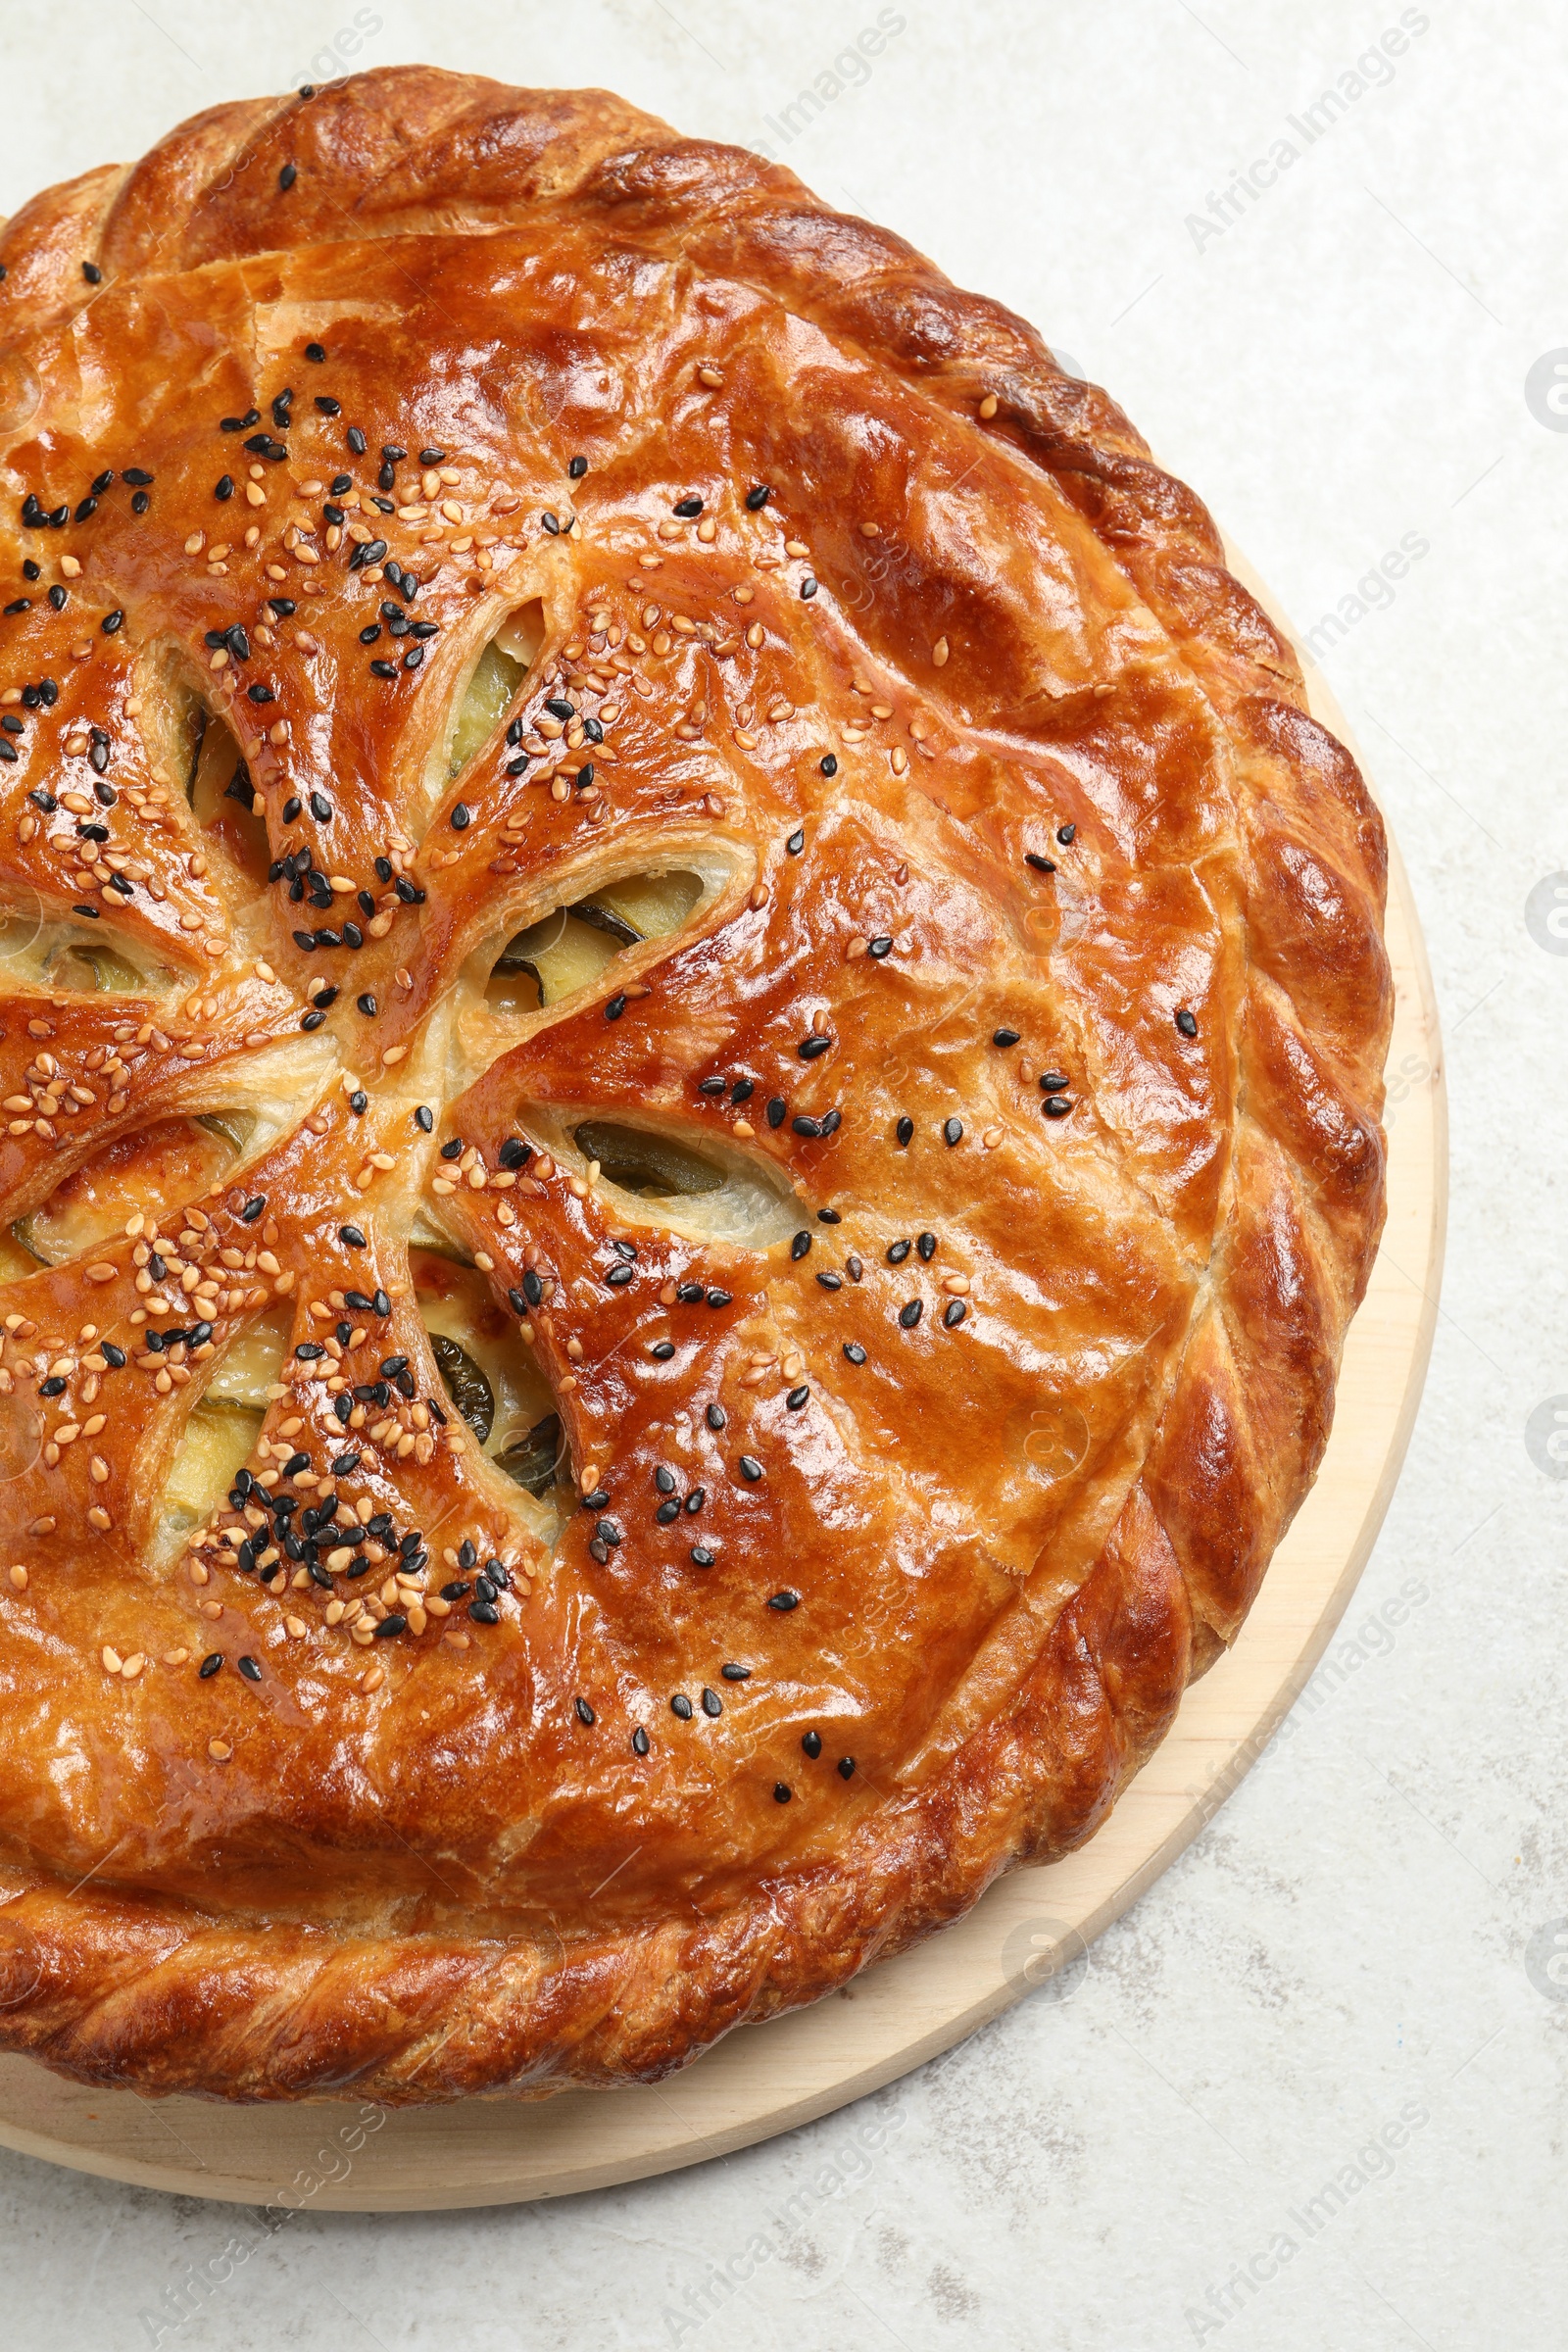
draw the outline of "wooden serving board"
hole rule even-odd
[[[1394,849],[1387,933],[1396,985],[1386,1233],[1368,1292],[1346,1347],[1332,1437],[1318,1480],[1273,1561],[1236,1647],[1187,1693],[1171,1733],[1089,1846],[1060,1863],[1018,1871],[995,1886],[969,1915],[917,1949],[868,1971],[838,1994],[778,2021],[740,2029],[680,2075],[655,2086],[396,2111],[319,2101],[234,2108],[186,2096],[159,2100],[67,2083],[25,2058],[0,2055],[0,2144],[104,2178],[231,2202],[307,2210],[404,2211],[473,2207],[559,2195],[662,2173],[734,2150],[832,2111],[947,2049],[1025,1992],[1070,1996],[1091,1939],[1160,1875],[1237,1786],[1316,1666],[1352,1593],[1390,1500],[1413,1424],[1435,1327],[1446,1219],[1446,1123],[1437,1008],[1410,887]],[[1345,742],[1351,730],[1317,675],[1311,677],[1313,710]],[[1248,566],[1231,551],[1232,569],[1277,613]]]

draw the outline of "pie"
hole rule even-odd
[[[1034,330],[744,150],[686,139],[602,92],[542,93],[414,68],[211,110],[128,169],[101,169],[25,206],[0,238],[0,2040],[82,2081],[241,2099],[366,2095],[405,2104],[658,2078],[732,2028],[813,1999],[965,1910],[997,1873],[1089,1838],[1239,1626],[1325,1447],[1344,1332],[1366,1284],[1383,1218],[1384,831],[1351,758],[1309,715],[1296,655],[1227,567],[1215,526],[1100,391],[1059,370]]]

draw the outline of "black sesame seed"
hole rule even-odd
[[[307,360],[315,364],[322,364],[327,356],[324,346],[318,341],[311,341],[304,347],[304,355]]]
[[[801,1744],[803,1751],[808,1758],[815,1759],[820,1755],[822,1746],[820,1735],[812,1729],[802,1736]]]
[[[1064,824],[1057,828],[1055,837],[1058,843],[1064,846],[1070,845],[1074,840],[1077,828],[1075,823],[1070,822]]]
[[[1030,867],[1044,874],[1054,874],[1056,870],[1054,862],[1041,855],[1033,853],[1026,853],[1024,861]]]
[[[1043,1113],[1050,1119],[1059,1119],[1069,1115],[1074,1106],[1073,1102],[1062,1095],[1047,1096],[1042,1104]]]
[[[574,1698],[574,1711],[578,1722],[586,1727],[592,1727],[596,1721],[595,1712],[585,1697],[578,1695]]]
[[[707,1292],[707,1304],[711,1308],[723,1308],[733,1303],[733,1295],[723,1288],[713,1287]]]
[[[82,275],[86,282],[92,285],[96,285],[102,282],[102,270],[97,265],[84,261],[81,266]]]
[[[247,1200],[239,1213],[242,1221],[248,1224],[255,1223],[265,1212],[267,1205],[267,1195],[253,1197]]]
[[[675,503],[672,510],[674,515],[683,519],[695,519],[703,513],[704,501],[699,496],[689,496]]]
[[[748,511],[756,513],[765,506],[771,494],[771,486],[766,484],[755,484],[746,494],[745,505]]]
[[[700,1544],[691,1547],[690,1556],[692,1563],[700,1568],[707,1568],[713,1565],[716,1557],[712,1550],[704,1545]]]
[[[1196,1038],[1198,1034],[1198,1023],[1195,1015],[1185,1007],[1176,1012],[1175,1023],[1180,1033],[1186,1038]]]
[[[857,1767],[855,1758],[847,1756],[840,1759],[837,1767],[840,1777],[847,1781],[854,1777]]]
[[[237,1667],[240,1674],[254,1684],[259,1684],[263,1678],[262,1668],[259,1663],[253,1656],[246,1654],[240,1656],[237,1661]]]
[[[800,1411],[808,1400],[809,1393],[808,1387],[802,1385],[790,1391],[785,1399],[787,1410]]]
[[[943,1132],[944,1142],[950,1148],[956,1147],[962,1140],[963,1128],[961,1121],[955,1117],[945,1122]]]
[[[122,609],[117,609],[104,616],[100,624],[101,630],[105,635],[113,635],[119,632],[123,623],[124,613]]]
[[[899,1321],[902,1328],[911,1330],[917,1326],[923,1313],[923,1302],[917,1298],[906,1302],[900,1310]]]
[[[792,1132],[805,1138],[813,1139],[821,1137],[825,1130],[822,1122],[806,1114],[798,1114],[791,1120]]]
[[[914,1130],[912,1118],[903,1116],[897,1122],[896,1133],[897,1141],[901,1148],[907,1147],[912,1137]]]
[[[681,1721],[689,1721],[693,1718],[694,1710],[690,1700],[683,1692],[677,1692],[671,1697],[669,1704],[671,1712]]]
[[[859,1366],[866,1362],[866,1350],[857,1343],[851,1342],[845,1344],[843,1351],[846,1357],[853,1365]]]
[[[992,1043],[1001,1048],[1009,1048],[1020,1041],[1020,1033],[1012,1029],[1004,1027],[996,1030],[993,1034]]]
[[[282,167],[278,175],[278,188],[285,192],[293,186],[297,177],[297,167],[290,161]]]
[[[569,477],[574,480],[582,479],[588,469],[588,460],[584,457],[578,454],[569,460],[567,469]]]
[[[340,404],[336,399],[323,395],[316,395],[313,403],[319,414],[334,418],[340,414]]]
[[[670,1360],[675,1352],[674,1345],[666,1340],[653,1344],[650,1352],[655,1359],[662,1362]]]
[[[891,953],[894,944],[892,938],[884,935],[870,940],[867,949],[867,954],[872,959],[879,960],[886,958]]]
[[[911,1245],[907,1239],[902,1239],[889,1247],[886,1252],[887,1262],[895,1265],[902,1264],[908,1256]]]
[[[964,1321],[967,1309],[965,1302],[958,1298],[953,1298],[945,1308],[943,1315],[944,1326],[949,1329],[955,1329]]]
[[[816,596],[818,583],[814,577],[808,575],[801,582],[800,595],[803,600],[810,600]]]
[[[727,1417],[722,1407],[715,1403],[710,1403],[706,1409],[705,1418],[710,1429],[716,1432],[724,1429],[727,1424]]]
[[[1038,1082],[1042,1092],[1049,1094],[1064,1092],[1068,1088],[1069,1080],[1065,1074],[1054,1070],[1041,1075]]]
[[[924,1231],[917,1237],[916,1246],[917,1254],[922,1262],[929,1263],[936,1253],[938,1245],[935,1235],[928,1231]]]
[[[833,1040],[829,1037],[812,1034],[800,1042],[798,1049],[799,1057],[806,1061],[819,1057],[831,1049]]]
[[[632,1733],[631,1743],[634,1753],[643,1758],[649,1753],[650,1745],[649,1735],[643,1727],[639,1726]]]
[[[773,1791],[774,1801],[780,1804],[790,1803],[792,1796],[792,1791],[786,1784],[781,1782],[775,1785]]]
[[[787,1613],[794,1610],[800,1604],[800,1595],[795,1592],[786,1588],[769,1596],[767,1606],[781,1613]]]
[[[798,1261],[810,1251],[813,1237],[808,1231],[803,1230],[796,1233],[791,1244],[791,1257],[793,1261]]]
[[[359,457],[365,455],[368,446],[366,437],[362,429],[356,426],[350,426],[347,431],[347,444],[352,453]]]
[[[198,1671],[200,1679],[209,1679],[220,1671],[224,1661],[224,1653],[213,1652],[204,1657],[199,1667]]]
[[[749,1483],[756,1483],[763,1478],[764,1474],[762,1466],[756,1458],[748,1454],[744,1454],[739,1458],[738,1467],[743,1478]]]
[[[702,1511],[706,1501],[706,1490],[700,1487],[692,1490],[684,1499],[684,1510],[689,1515],[696,1515]]]
[[[500,1621],[499,1608],[492,1602],[487,1602],[476,1598],[469,1604],[468,1617],[485,1625],[497,1625]]]
[[[765,1116],[770,1129],[777,1129],[782,1123],[787,1113],[787,1104],[784,1099],[775,1097],[769,1100],[766,1106]]]

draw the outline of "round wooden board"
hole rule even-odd
[[[1397,999],[1388,1066],[1402,1088],[1390,1117],[1387,1228],[1366,1298],[1347,1339],[1332,1437],[1318,1480],[1276,1554],[1236,1647],[1185,1695],[1175,1727],[1090,1844],[1065,1860],[1003,1879],[961,1922],[814,2006],[763,2025],[741,2028],[676,2078],[636,2088],[389,2112],[321,2101],[234,2108],[190,2097],[149,2100],[129,2090],[94,2090],[58,2079],[26,2058],[0,2055],[0,2144],[103,2178],[237,2203],[316,2210],[409,2211],[467,2208],[560,2195],[654,2175],[726,2153],[833,2111],[950,2047],[1030,1988],[1069,1989],[1089,1941],[1160,1875],[1241,1780],[1316,1666],[1354,1590],[1391,1497],[1415,1417],[1436,1320],[1446,1206],[1446,1122],[1437,1010],[1418,918],[1397,851],[1392,846],[1387,936]],[[1354,751],[1350,729],[1319,674],[1308,673],[1314,713]],[[1278,619],[1278,608],[1233,550],[1229,563]]]

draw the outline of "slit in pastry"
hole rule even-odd
[[[668,937],[684,928],[705,893],[704,877],[690,870],[635,873],[601,886],[568,906],[563,906],[512,937],[495,962],[485,993],[491,1010],[507,1018],[552,1007],[593,985],[607,966],[627,949],[650,939]]]
[[[500,1307],[480,1271],[449,1253],[415,1247],[410,1250],[410,1268],[417,1302],[452,1411],[465,1422],[476,1446],[496,1467],[540,1503],[550,1504],[560,1476],[567,1476],[564,1440],[553,1393],[514,1317]]]
[[[482,651],[459,701],[448,743],[447,762],[449,777],[456,777],[496,733],[518,697],[545,637],[543,605],[537,600],[510,615]]]

